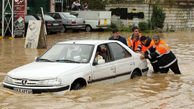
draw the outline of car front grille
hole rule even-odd
[[[13,79],[12,77],[12,84],[16,85],[29,86],[37,86],[37,85],[39,81],[38,80],[34,80],[22,79]]]

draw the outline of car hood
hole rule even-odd
[[[81,67],[87,66],[87,64],[68,63],[63,63],[47,62],[35,62],[28,64],[17,68],[9,72],[8,73],[7,75],[13,78],[21,78],[37,80],[47,79],[58,78],[56,77],[61,75],[60,74],[64,73],[68,75],[69,73],[73,73],[72,71],[80,68]]]

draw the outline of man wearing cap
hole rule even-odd
[[[139,47],[141,50],[141,52],[142,54],[147,56],[148,55],[151,53],[155,52],[155,47],[152,45],[154,45],[154,41],[148,36],[141,36],[140,39],[141,45],[140,43]],[[157,58],[154,58],[150,59],[148,58],[151,64],[153,68],[153,71],[154,73],[159,72],[159,66],[158,68]]]
[[[141,57],[141,59],[146,58],[150,59],[157,58],[158,65],[161,73],[167,73],[169,70],[170,69],[176,74],[181,74],[181,73],[178,66],[177,59],[173,53],[170,49],[164,42],[165,41],[160,40],[160,37],[157,35],[156,34],[153,38],[155,48],[155,52],[151,53],[147,55],[145,54],[146,55],[141,55],[140,59]]]
[[[139,32],[139,28],[135,26],[135,27],[132,28],[132,32],[133,32],[131,37],[129,38],[128,39],[128,45],[132,50],[136,52],[140,52],[140,47],[139,49],[138,45],[141,44],[139,40],[140,38]]]
[[[112,36],[108,39],[111,40],[117,40],[121,42],[127,46],[127,43],[126,38],[123,37],[119,35],[118,29],[114,29],[112,32]]]

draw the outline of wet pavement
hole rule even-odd
[[[176,32],[174,33],[166,33],[160,34],[163,40],[167,43],[178,59],[179,66],[182,73],[182,75],[175,75],[170,70],[168,74],[154,74],[150,77],[143,76],[134,79],[112,84],[90,84],[85,88],[81,90],[68,92],[63,95],[57,95],[48,93],[44,94],[31,95],[23,94],[8,90],[0,86],[0,108],[5,109],[46,109],[44,108],[53,109],[67,109],[71,108],[76,109],[94,109],[98,108],[103,109],[165,109],[193,109],[194,107],[194,66],[194,32]],[[0,39],[0,84],[2,84],[3,79],[7,72],[15,68],[28,63],[32,62],[36,56],[39,56],[44,53],[47,49],[25,49],[24,47],[25,39],[21,38],[17,38],[12,40],[6,39]],[[49,35],[47,40],[48,48],[49,48],[54,44],[60,41],[72,40],[89,39],[108,39],[112,32],[93,32],[89,33],[81,32],[79,33],[61,33],[57,34]],[[130,33],[124,33],[119,33],[127,38],[132,34]]]

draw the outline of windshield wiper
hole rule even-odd
[[[70,60],[66,59],[62,59],[60,60],[56,60],[56,62],[64,62],[77,63],[81,63],[81,62]]]
[[[39,58],[37,61],[50,62],[55,62],[48,59],[43,59]]]

